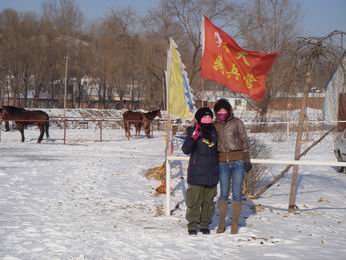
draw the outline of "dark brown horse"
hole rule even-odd
[[[139,137],[142,125],[144,126],[146,136],[149,138],[150,136],[150,122],[157,116],[161,117],[161,114],[160,109],[145,113],[132,111],[126,111],[123,115],[124,127],[126,138],[129,140],[131,136],[130,129],[131,125],[134,124],[136,133],[135,134],[136,138]]]
[[[43,111],[39,110],[31,111],[26,110],[23,108],[19,108],[12,106],[4,106],[0,111],[2,118],[5,122],[8,121],[15,121],[17,129],[20,131],[22,137],[21,141],[24,142],[25,139],[24,134],[24,127],[28,125],[32,125],[37,124],[40,130],[40,135],[38,139],[38,144],[42,141],[45,130],[46,134],[46,138],[49,139],[49,118],[48,114]]]

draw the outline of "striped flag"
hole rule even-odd
[[[193,96],[191,92],[188,77],[185,68],[184,64],[182,63],[180,54],[177,49],[177,45],[171,37],[170,40],[170,47],[168,51],[167,68],[166,78],[168,94],[168,112],[173,116],[177,118],[186,119],[192,119],[193,117],[194,107]]]

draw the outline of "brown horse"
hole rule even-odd
[[[126,138],[129,140],[131,136],[130,129],[132,123],[135,127],[135,132],[136,130],[135,137],[139,137],[142,125],[144,126],[146,136],[149,138],[150,136],[150,122],[157,116],[161,117],[160,109],[145,113],[132,111],[126,111],[123,115],[124,127]]]
[[[138,138],[140,134],[140,131],[143,124],[144,126],[146,135],[149,139],[150,135],[150,121],[145,117],[143,113],[131,111],[126,111],[123,115],[123,119],[124,125],[125,135],[128,140],[130,139],[131,135],[130,131],[132,123],[135,127],[135,137]]]
[[[41,143],[45,130],[47,139],[49,138],[49,118],[48,114],[43,111],[39,110],[31,111],[26,110],[23,108],[19,108],[12,106],[4,106],[0,111],[2,118],[5,122],[8,121],[15,121],[17,129],[20,131],[22,137],[21,141],[24,142],[25,139],[24,134],[24,126],[30,125],[37,124],[40,130],[40,135],[38,139],[38,143]]]

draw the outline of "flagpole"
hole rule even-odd
[[[202,99],[201,105],[203,108],[204,104],[204,80],[202,77],[202,96],[201,101]]]
[[[167,109],[166,108],[166,104],[165,97],[166,96],[165,87],[166,75],[165,75],[162,82],[162,95],[163,93],[162,100],[163,110]]]
[[[204,25],[205,21],[205,17],[206,16],[202,15],[201,28],[201,34],[202,50],[202,57],[203,57],[205,45],[205,27]],[[204,92],[204,82],[203,75],[201,79],[202,81],[202,103],[201,101],[202,108],[204,105],[204,100],[203,102]]]
[[[172,40],[170,37],[170,44],[168,53],[167,58],[167,62],[166,83],[166,95],[167,93],[166,105],[167,117],[166,115],[167,120],[166,137],[165,157],[166,181],[166,205],[165,210],[166,216],[170,216],[171,215],[170,206],[170,175],[170,166],[168,158],[169,154],[170,133],[171,125],[171,121],[169,105],[170,89],[170,84],[171,56]]]
[[[169,114],[168,113],[167,120],[167,127],[166,146],[166,150],[165,154],[166,154],[165,160],[166,178],[166,209],[165,207],[166,216],[170,216],[171,215],[170,204],[170,191],[171,183],[170,185],[171,180],[170,171],[170,164],[168,159],[169,153],[169,147],[171,136],[171,119]]]
[[[177,45],[171,37],[170,39],[170,45],[167,56],[167,71],[165,71],[167,97],[166,106],[167,115],[166,116],[167,120],[165,156],[166,174],[166,205],[165,212],[167,216],[171,215],[170,199],[171,185],[171,176],[169,160],[168,159],[172,152],[171,148],[172,142],[172,123],[171,125],[172,114],[176,118],[193,118],[193,102],[186,70],[184,65],[182,62],[180,54],[177,49]]]

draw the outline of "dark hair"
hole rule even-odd
[[[213,109],[214,109],[215,114],[222,108],[223,108],[229,113],[230,113],[234,110],[233,109],[231,105],[227,99],[222,98],[218,100],[215,104]]]

